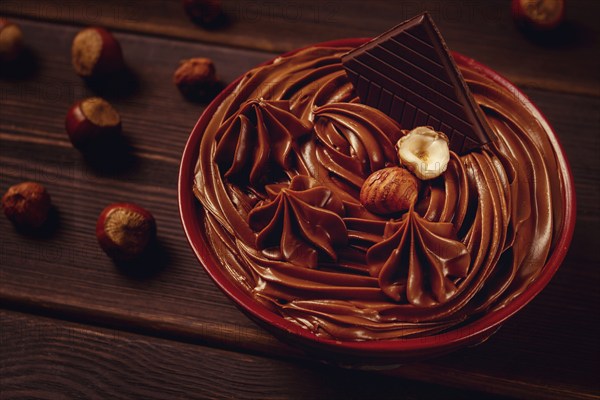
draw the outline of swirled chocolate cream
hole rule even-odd
[[[270,310],[320,336],[351,341],[391,339],[431,335],[465,324],[507,304],[526,289],[539,275],[553,246],[553,228],[562,219],[557,162],[545,129],[520,98],[470,64],[444,58],[445,46],[438,46],[427,15],[391,34],[393,43],[370,46],[366,57],[362,49],[312,46],[249,71],[219,105],[203,133],[195,174],[194,191],[203,207],[207,242],[232,280]],[[380,83],[365,69],[358,75],[349,70],[381,64],[393,71],[374,71],[394,82]],[[346,62],[354,50],[363,54],[357,63]],[[387,53],[399,55],[400,61],[394,61]]]

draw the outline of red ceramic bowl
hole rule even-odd
[[[519,89],[491,69],[461,54],[453,53],[454,58],[459,65],[469,65],[518,96],[547,132],[555,153],[562,177],[563,220],[558,222],[561,226],[557,229],[558,235],[555,246],[540,276],[519,296],[503,308],[490,312],[466,325],[437,335],[415,338],[375,341],[341,341],[319,337],[262,306],[247,293],[233,283],[207,244],[203,224],[203,210],[192,191],[194,169],[203,132],[219,104],[234,89],[241,77],[230,84],[206,109],[199,119],[188,140],[183,153],[180,167],[178,189],[180,213],[183,227],[192,248],[201,264],[220,289],[247,315],[282,340],[303,349],[316,358],[351,366],[390,365],[443,354],[461,347],[475,345],[485,340],[499,328],[501,324],[532,300],[549,282],[565,256],[573,234],[576,211],[574,186],[571,171],[564,153],[553,130],[540,112]],[[370,39],[344,39],[319,44],[324,46],[355,47]],[[297,50],[286,55],[294,54]]]

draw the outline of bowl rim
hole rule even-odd
[[[524,93],[508,80],[487,66],[457,52],[451,52],[457,63],[468,65],[518,96],[523,105],[532,113],[547,133],[555,154],[558,166],[562,173],[563,197],[564,197],[561,235],[557,241],[554,249],[543,268],[544,270],[524,291],[505,306],[484,315],[460,327],[439,334],[422,337],[364,341],[346,341],[321,337],[273,312],[254,300],[249,294],[232,282],[218,261],[214,259],[211,251],[204,241],[198,239],[202,230],[200,221],[194,216],[200,206],[192,190],[195,168],[203,131],[218,106],[243,78],[243,74],[228,85],[206,108],[199,118],[187,140],[182,155],[178,178],[178,201],[181,221],[188,241],[199,262],[214,282],[235,304],[252,317],[283,333],[290,334],[304,340],[340,351],[357,354],[384,355],[393,353],[426,350],[446,349],[470,342],[487,334],[493,333],[503,322],[521,309],[540,293],[556,272],[567,253],[573,235],[576,216],[576,203],[574,182],[570,166],[563,149],[554,131],[543,115]],[[356,47],[372,39],[370,38],[349,38],[323,42],[297,49],[275,57],[258,65],[262,66],[272,63],[276,58],[289,56],[309,47]]]

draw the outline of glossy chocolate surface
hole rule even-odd
[[[494,135],[478,105],[474,100],[443,39],[429,14],[424,13],[402,23],[378,37],[343,56],[342,62],[350,80],[354,85],[362,103],[378,109],[397,121],[406,129],[412,129],[419,126],[431,126],[436,130],[444,132],[450,139],[450,149],[461,155],[494,139]]]
[[[459,67],[498,139],[465,155],[452,154],[447,171],[437,179],[423,182],[415,208],[406,212],[384,217],[367,212],[358,199],[362,183],[374,171],[399,164],[393,144],[402,136],[401,126],[385,113],[361,103],[341,64],[341,58],[350,48],[312,47],[248,72],[217,109],[203,135],[193,189],[206,211],[204,223],[211,247],[232,280],[268,308],[320,336],[346,340],[370,340],[422,336],[444,331],[506,304],[525,290],[539,275],[553,245],[554,227],[560,219],[560,177],[548,171],[558,171],[555,157],[544,129],[519,98],[466,64]]]

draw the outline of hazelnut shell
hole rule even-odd
[[[120,44],[109,31],[101,27],[89,27],[80,31],[74,38],[71,51],[72,57],[72,64],[77,74],[85,78],[91,78],[114,73],[123,69],[124,65],[122,50]]]
[[[46,222],[51,206],[51,198],[44,186],[35,182],[22,182],[9,188],[2,198],[2,208],[7,218],[17,227],[23,229],[38,229]]]
[[[216,74],[216,69],[212,60],[208,58],[198,57],[180,61],[180,65],[174,73],[173,81],[184,96],[192,99],[196,98],[200,99],[205,98],[214,92],[218,82]]]
[[[66,116],[65,123],[65,127],[70,140],[74,147],[81,150],[85,150],[102,140],[114,137],[120,133],[122,128],[121,123],[121,118],[115,109],[106,100],[95,97],[85,99],[77,102],[70,108]]]
[[[20,27],[16,24],[0,17],[0,61],[13,61],[17,59],[21,53],[23,46],[23,36]]]
[[[208,28],[215,27],[222,24],[225,18],[220,0],[183,0],[182,2],[184,10],[192,22],[200,26]]]
[[[131,203],[114,203],[106,207],[101,213],[98,218],[96,228],[96,233],[99,244],[108,256],[116,260],[122,260],[124,261],[136,259],[143,255],[155,239],[156,235],[156,223],[154,218],[150,212],[138,205]]]
[[[364,207],[371,212],[382,215],[391,214],[407,210],[413,207],[418,197],[420,183],[418,179],[407,169],[399,167],[388,167],[376,171],[369,176],[364,182],[361,188],[360,195],[360,200]]]
[[[565,15],[565,0],[539,0],[535,1],[529,0],[512,0],[511,7],[512,16],[519,27],[525,30],[536,31],[540,32],[554,30],[564,21]]]

